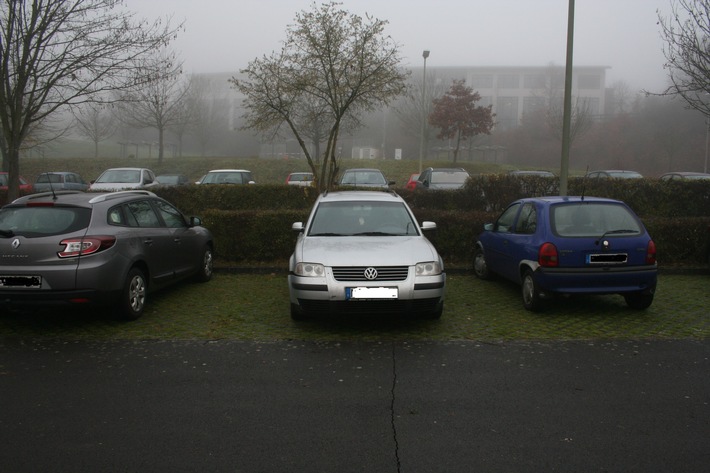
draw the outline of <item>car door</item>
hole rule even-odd
[[[171,235],[171,240],[174,269],[176,277],[182,277],[194,273],[201,261],[203,247],[205,243],[200,233],[195,229],[189,226],[181,212],[176,208],[167,202],[160,200],[152,200],[153,204],[161,218],[167,230]]]
[[[511,270],[512,264],[513,251],[512,244],[515,240],[513,231],[517,216],[522,205],[519,201],[510,205],[500,216],[495,223],[492,230],[488,235],[488,240],[485,247],[486,255],[486,260],[490,270],[508,279],[516,281],[520,278]]]
[[[164,226],[161,219],[156,212],[149,199],[142,199],[129,202],[125,206],[129,217],[130,225],[136,228],[136,233],[140,241],[141,251],[149,269],[151,281],[159,285],[174,279],[174,272],[176,257],[173,239],[173,229]]]

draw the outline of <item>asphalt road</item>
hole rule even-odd
[[[335,342],[147,341],[72,342],[0,339],[0,468],[4,472],[553,472],[705,472],[710,462],[710,341],[604,341],[475,343]]]

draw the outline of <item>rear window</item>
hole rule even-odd
[[[50,236],[71,233],[86,228],[90,222],[91,208],[69,207],[39,206],[37,207],[7,207],[0,210],[0,230],[10,236],[21,235],[29,238],[36,237]]]
[[[632,236],[641,234],[643,230],[636,216],[625,206],[613,203],[583,203],[558,205],[551,207],[551,223],[553,232],[559,236],[568,237],[599,237],[606,234],[614,233],[626,236]]]

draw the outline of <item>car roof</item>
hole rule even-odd
[[[464,172],[468,173],[467,169],[461,168],[427,168],[429,169],[433,172]]]
[[[33,203],[40,203],[51,202],[69,205],[92,205],[104,202],[141,196],[148,197],[157,197],[157,195],[151,192],[143,190],[128,190],[123,191],[99,193],[75,191],[67,191],[45,192],[23,196],[13,201],[10,205],[21,205]]]
[[[621,201],[613,199],[600,197],[588,196],[545,196],[541,197],[532,197],[520,199],[514,202],[541,202],[549,205],[561,203],[621,203]]]
[[[229,172],[250,173],[251,171],[243,169],[214,169],[216,170],[212,170],[208,171],[208,173],[212,173]]]
[[[346,172],[379,172],[381,173],[382,171],[378,169],[374,168],[350,168],[343,171]]]
[[[674,172],[670,172],[666,173],[661,176],[671,175],[688,176],[710,176],[710,174],[701,172],[689,172],[678,171]]]
[[[395,193],[386,191],[340,191],[324,193],[320,195],[319,200],[328,202],[333,201],[403,201],[402,197]]]
[[[109,168],[104,171],[115,170],[150,170],[150,169],[142,167],[117,167],[113,168]]]

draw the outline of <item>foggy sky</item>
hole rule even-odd
[[[422,50],[431,50],[426,67],[461,66],[540,66],[565,64],[568,7],[568,0],[342,0],[342,8],[364,17],[366,13],[389,22],[384,31],[400,45],[405,67],[422,67]],[[174,24],[185,21],[185,30],[171,46],[183,59],[185,73],[235,72],[246,67],[249,61],[280,49],[287,25],[293,23],[296,12],[311,9],[311,0],[127,0],[127,7],[143,18],[156,19],[171,16]],[[670,0],[575,0],[574,66],[608,66],[607,86],[618,80],[626,81],[633,89],[661,90],[666,82],[666,73],[663,69],[662,41],[657,23],[657,9],[667,15],[670,11]]]

